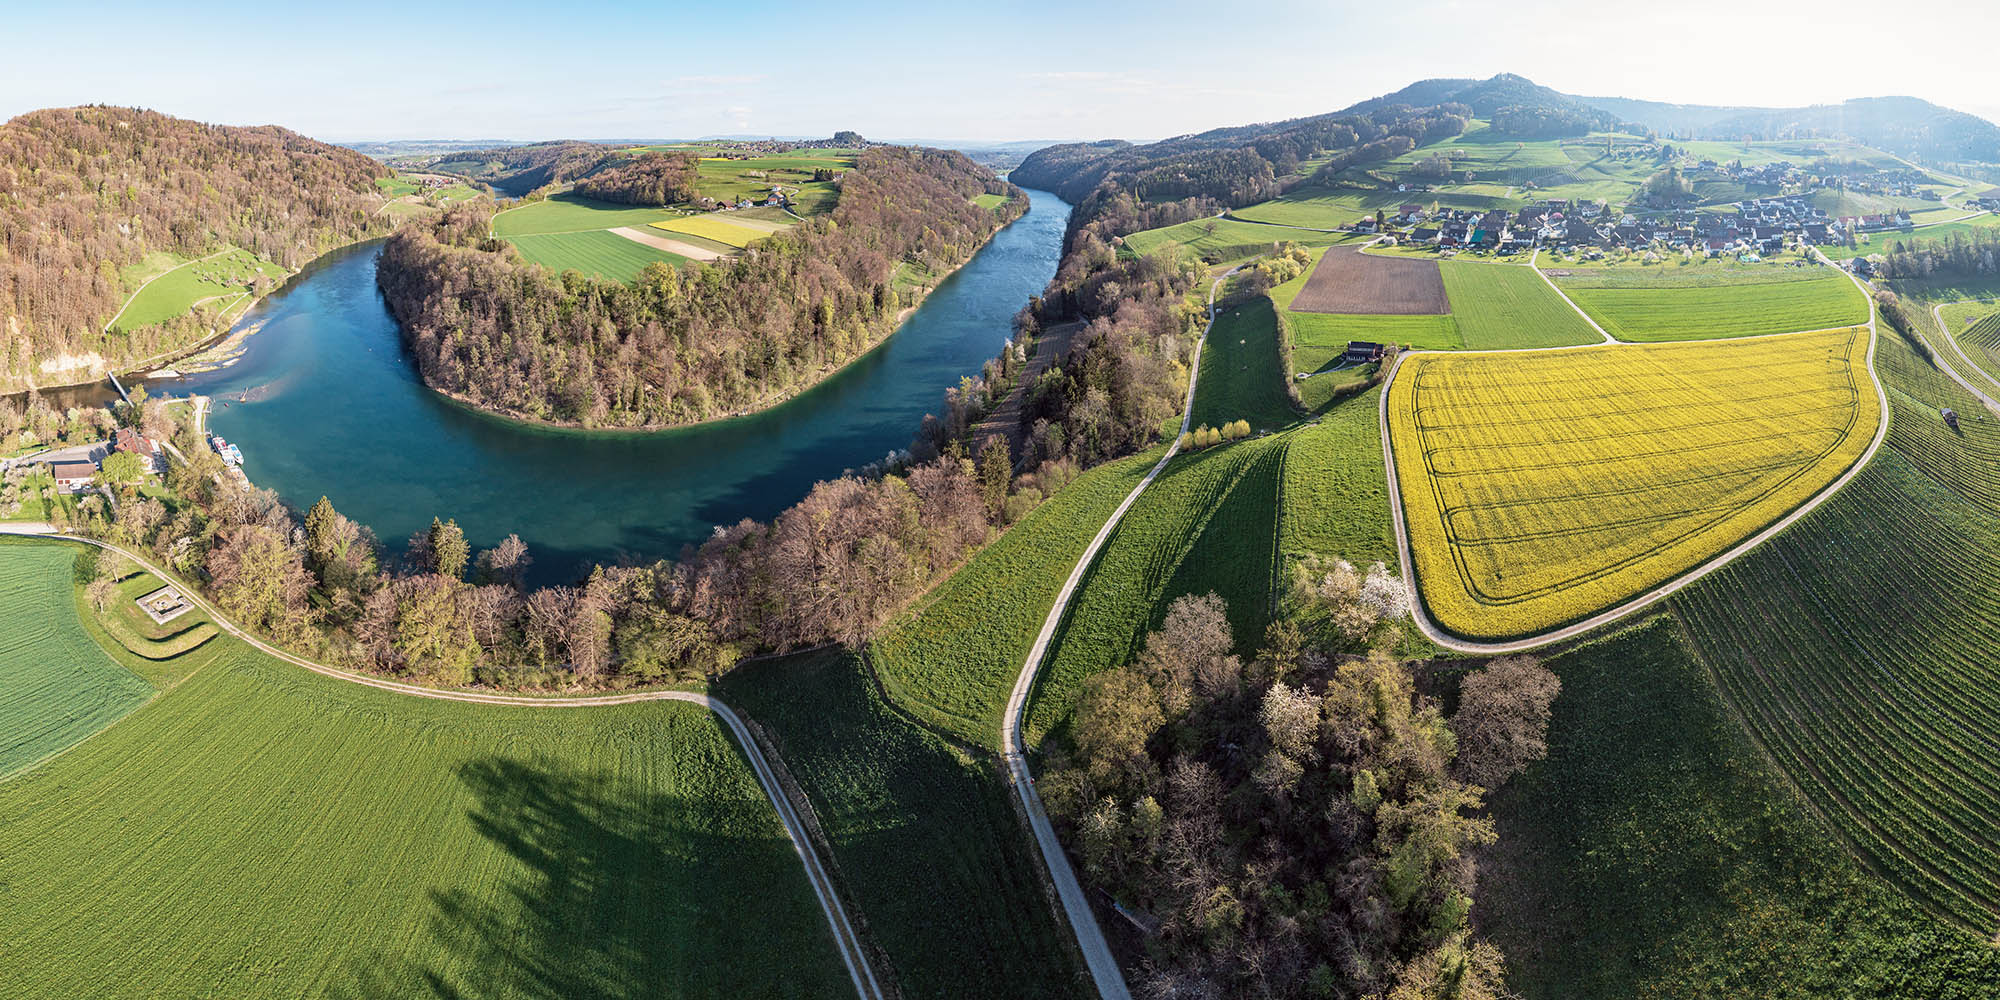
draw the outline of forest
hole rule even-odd
[[[602,201],[640,205],[662,205],[692,202],[699,197],[697,168],[698,158],[691,153],[644,153],[578,180],[573,189],[579,195]]]
[[[340,244],[388,232],[388,222],[371,214],[380,202],[372,182],[389,170],[367,157],[272,126],[248,128],[209,125],[137,109],[91,106],[30,112],[0,125],[0,228],[6,242],[0,256],[0,327],[5,329],[5,357],[0,359],[0,384],[28,385],[43,359],[94,353],[111,362],[150,356],[206,332],[170,325],[129,331],[103,330],[130,293],[118,271],[157,251],[198,258],[233,244],[293,270]]]
[[[1881,276],[1892,279],[1977,278],[2000,275],[2000,229],[1982,228],[1969,231],[1954,231],[1941,239],[1931,239],[1912,236],[1885,236],[1889,246],[1879,266]]]
[[[1026,210],[1026,197],[959,153],[904,147],[866,149],[843,179],[838,207],[829,215],[800,223],[729,259],[682,269],[653,264],[632,286],[529,266],[510,245],[489,236],[490,203],[457,205],[436,220],[413,223],[387,241],[377,279],[427,385],[482,408],[524,420],[594,427],[651,427],[687,423],[754,409],[817,380],[822,374],[864,353],[892,332],[909,300],[896,284],[899,273],[941,274],[964,262],[994,231]],[[981,208],[971,200],[982,193],[1016,193],[999,213]]]

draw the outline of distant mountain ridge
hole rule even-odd
[[[1577,101],[1665,134],[1720,140],[1816,138],[1847,138],[1894,153],[1943,162],[2000,163],[2000,127],[1985,119],[1911,96],[1854,98],[1841,103],[1794,108],[1733,107],[1677,104],[1621,98],[1575,97]]]
[[[1566,114],[1595,130],[1614,129],[1622,120],[1617,113],[1593,106],[1581,99],[1555,91],[1516,74],[1503,73],[1484,80],[1464,78],[1437,78],[1418,81],[1392,93],[1359,102],[1337,113],[1342,115],[1367,114],[1393,106],[1424,107],[1456,103],[1468,106],[1476,117],[1491,119],[1509,109],[1525,108]]]

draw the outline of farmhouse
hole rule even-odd
[[[89,462],[62,462],[53,465],[51,471],[57,487],[61,492],[74,493],[86,488],[98,471],[96,466]]]
[[[1358,364],[1381,360],[1385,348],[1380,343],[1361,341],[1350,341],[1342,357],[1342,364]]]

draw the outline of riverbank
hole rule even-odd
[[[882,350],[932,295],[979,256],[998,236],[1026,216],[1033,200],[1024,195],[1016,200],[1024,206],[1020,213],[1004,221],[983,239],[963,259],[939,275],[897,312],[885,331],[871,338],[867,348],[837,364],[822,364],[805,377],[746,405],[693,420],[625,426],[591,424],[579,421],[550,420],[513,408],[486,404],[454,391],[426,384],[427,390],[463,409],[513,425],[551,431],[583,434],[644,435],[715,425],[769,412],[811,391],[837,375],[865,361]],[[884,325],[880,317],[870,327]]]

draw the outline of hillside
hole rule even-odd
[[[1432,79],[1419,81],[1395,92],[1354,104],[1340,114],[1371,114],[1397,106],[1416,107],[1456,104],[1467,106],[1475,117],[1498,121],[1508,118],[1511,113],[1530,112],[1561,123],[1567,134],[1580,134],[1586,131],[1615,129],[1622,120],[1618,115],[1543,86],[1518,75],[1504,73],[1485,80],[1463,79]]]
[[[1941,162],[2000,162],[2000,126],[1974,115],[1949,109],[1915,97],[1856,98],[1839,104],[1792,108],[1753,108],[1671,104],[1616,98],[1579,97],[1575,100],[1663,133],[1719,140],[1771,140],[1805,138],[1845,138],[1895,153]]]
[[[104,329],[147,275],[236,247],[293,270],[335,246],[387,231],[388,222],[371,214],[383,203],[373,182],[389,170],[359,153],[315,141],[282,128],[214,126],[138,109],[92,106],[30,112],[0,125],[0,229],[7,233],[6,253],[0,255],[0,315],[6,338],[0,390],[71,382],[200,338],[209,323],[182,316],[132,329]]]

